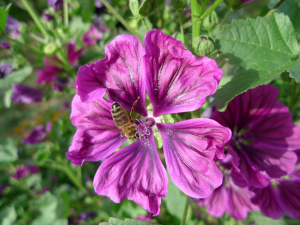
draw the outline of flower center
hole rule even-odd
[[[136,125],[134,125],[136,128],[136,138],[142,139],[145,138],[150,137],[148,136],[152,133],[151,132],[152,127],[156,125],[156,123],[155,119],[151,117],[146,117],[148,118],[136,119]]]
[[[243,128],[238,131],[237,128],[238,127],[234,127],[232,134],[232,139],[236,147],[241,150],[241,145],[252,145],[253,143],[253,141],[249,139],[249,135],[246,135],[245,132],[249,129],[249,125],[248,127]]]

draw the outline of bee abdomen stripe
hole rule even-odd
[[[121,109],[121,107],[117,107],[117,108],[111,110],[111,113],[118,113]]]
[[[123,111],[117,114],[113,114],[113,118],[119,118],[125,114]]]

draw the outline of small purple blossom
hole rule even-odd
[[[102,2],[99,0],[94,0],[96,8],[102,8],[104,6]]]
[[[13,71],[13,68],[11,64],[6,64],[0,63],[0,79],[4,78],[8,75]]]
[[[43,97],[43,93],[41,91],[31,87],[19,84],[14,84],[12,88],[13,95],[12,98],[15,104],[23,103],[28,104],[41,101]]]
[[[53,7],[55,11],[59,11],[63,9],[63,0],[48,0],[48,5],[49,7]]]
[[[47,14],[45,12],[44,17],[44,18],[46,21],[50,21],[55,17],[53,15]]]
[[[16,174],[14,174],[11,176],[15,179],[20,179],[24,178],[28,176],[30,172],[29,168],[26,166],[21,166],[19,167],[18,167],[15,173]]]
[[[293,172],[297,157],[295,153],[291,151],[299,148],[300,144],[300,127],[295,126],[292,121],[291,115],[287,107],[277,101],[278,94],[278,90],[274,87],[270,85],[263,85],[250,90],[233,99],[229,104],[225,112],[221,112],[215,111],[211,117],[222,125],[230,128],[232,132],[232,137],[228,145],[228,152],[233,158],[233,172],[232,174],[234,182],[241,187],[250,186],[258,188],[262,188],[269,185],[269,177],[273,178],[277,178]]]
[[[256,0],[241,0],[241,4],[246,4],[253,1],[258,1]]]
[[[91,218],[93,218],[97,215],[93,212],[85,212],[80,214],[79,220],[87,220]]]
[[[51,131],[52,123],[50,122],[46,122],[48,123],[44,126],[45,125],[39,125],[34,128],[29,135],[29,136],[24,139],[23,138],[23,142],[30,144],[36,144],[42,142],[44,137]]]
[[[83,43],[88,46],[98,44],[99,42],[99,41],[103,39],[103,35],[102,32],[101,32],[93,25],[91,25],[89,30],[84,34],[83,39]]]
[[[141,215],[136,217],[137,220],[145,221],[152,222],[152,218],[151,220],[152,217],[151,214],[146,215],[148,216],[141,216]]]
[[[4,43],[1,43],[0,47],[4,49],[5,49],[9,50],[11,46],[10,43],[6,42],[2,42]]]
[[[20,22],[9,15],[8,14],[7,21],[5,31],[5,32],[17,30],[18,31],[20,26]]]
[[[192,53],[185,49],[181,42],[155,29],[147,33],[144,39],[145,48],[136,37],[129,35],[120,35],[105,47],[106,58],[80,68],[75,83],[79,93],[74,97],[72,104],[71,121],[77,129],[71,145],[66,155],[75,165],[81,165],[85,161],[99,161],[105,159],[99,168],[94,178],[94,189],[98,194],[110,197],[113,201],[118,203],[125,199],[132,200],[141,205],[155,216],[159,214],[161,198],[166,196],[168,183],[167,173],[159,158],[156,148],[154,137],[155,132],[161,133],[166,164],[171,178],[178,188],[189,196],[196,198],[204,198],[210,195],[222,182],[222,173],[217,166],[214,160],[215,154],[231,137],[231,131],[211,119],[194,119],[171,124],[165,123],[161,116],[172,113],[187,112],[198,109],[204,104],[206,97],[214,93],[222,76],[222,72],[214,61],[205,57],[196,58]],[[140,98],[133,110],[141,115],[135,126],[139,137],[135,142],[114,153],[123,143],[120,133],[114,122],[110,111],[114,100],[120,104],[129,112],[134,102]],[[145,94],[146,90],[153,108],[147,111],[145,103]],[[111,100],[106,100],[102,96],[107,92]]]

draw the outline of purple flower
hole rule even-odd
[[[20,179],[24,178],[28,176],[30,171],[28,167],[26,166],[21,166],[19,167],[18,167],[15,173],[15,174],[12,175],[12,177],[16,179]]]
[[[102,2],[100,0],[96,0],[94,1],[95,3],[96,8],[102,8],[104,6]]]
[[[228,152],[233,158],[233,179],[236,184],[242,187],[251,186],[258,188],[268,187],[269,181],[268,177],[278,178],[292,172],[297,159],[296,154],[290,150],[299,149],[300,143],[300,127],[295,126],[292,122],[291,115],[287,107],[277,101],[278,94],[278,90],[274,87],[270,85],[262,85],[246,92],[233,99],[229,104],[225,112],[221,112],[215,111],[211,117],[222,125],[230,128],[232,132],[232,138],[228,145]]]
[[[44,18],[46,21],[50,21],[55,17],[53,15],[47,14],[45,12],[44,17]]]
[[[141,216],[141,215],[136,217],[137,220],[145,221],[152,222],[151,218],[152,218],[151,214],[146,215],[148,216]]]
[[[258,1],[256,0],[241,0],[241,4],[246,4],[253,1]]]
[[[48,0],[48,5],[49,7],[53,7],[55,11],[59,11],[63,9],[63,0]]]
[[[248,213],[257,208],[258,207],[251,203],[250,198],[250,193],[247,188],[240,188],[234,184],[230,177],[225,176],[224,182],[221,186],[214,190],[214,191],[208,198],[202,199],[197,199],[197,204],[200,206],[205,206],[208,213],[216,217],[221,217],[224,213],[228,212],[230,216],[237,220],[242,220],[246,219]]]
[[[11,64],[6,64],[0,63],[0,79],[4,78],[13,71],[13,68]]]
[[[30,171],[31,174],[35,174],[39,172],[39,167],[33,165],[29,165],[28,167]]]
[[[8,15],[7,20],[5,31],[5,32],[17,30],[18,31],[20,26],[20,22],[12,17]]]
[[[28,104],[41,101],[43,97],[43,93],[41,91],[31,87],[19,84],[14,84],[12,88],[13,95],[12,98],[15,104],[23,103]]]
[[[61,69],[61,68],[56,66],[52,66],[48,64],[48,61],[52,61],[49,58],[45,57],[44,58],[44,63],[46,66],[44,70],[36,70],[36,72],[38,75],[38,77],[36,81],[37,83],[41,83],[48,84],[57,79],[58,78],[58,74]]]
[[[46,192],[51,190],[50,187],[44,187],[37,193],[40,194],[44,194]]]
[[[79,59],[79,58],[82,54],[83,49],[78,49],[80,50],[76,51],[76,45],[74,41],[70,41],[70,43],[68,45],[68,60],[74,67],[75,65],[75,64]]]
[[[222,72],[214,61],[205,57],[196,58],[192,53],[185,49],[181,42],[169,36],[164,35],[162,31],[152,30],[147,33],[144,39],[145,48],[136,37],[129,35],[120,35],[105,47],[106,58],[80,68],[75,83],[79,93],[73,98],[71,117],[72,122],[77,129],[67,156],[75,165],[82,165],[83,161],[97,161],[105,159],[99,168],[94,179],[94,188],[98,194],[108,196],[115,202],[120,202],[125,199],[130,199],[141,205],[155,216],[159,214],[160,209],[161,197],[165,197],[167,193],[168,178],[157,152],[153,133],[161,133],[167,168],[173,182],[186,194],[195,198],[203,198],[209,196],[222,182],[222,173],[216,165],[214,159],[217,149],[221,148],[230,138],[231,134],[230,130],[209,119],[194,119],[171,124],[164,123],[163,115],[196,110],[204,104],[206,97],[214,93],[222,76]],[[134,143],[112,154],[123,142],[120,136],[121,130],[117,128],[112,118],[111,111],[113,101],[117,102],[129,111],[134,102],[140,98],[133,110],[143,116],[134,125],[139,138]],[[147,111],[145,103],[145,90],[153,107]],[[111,100],[107,100],[101,97],[108,91]]]
[[[80,214],[79,220],[87,220],[91,218],[93,218],[97,215],[93,212],[85,212]]]
[[[46,122],[48,123],[44,126],[45,125],[39,125],[34,128],[31,132],[27,138],[23,139],[23,142],[30,144],[36,144],[42,142],[44,137],[51,131],[52,123],[50,122]]]
[[[11,45],[9,44],[11,43],[4,42],[2,43],[1,44],[1,48],[9,50]]]
[[[99,43],[99,41],[103,39],[103,34],[93,25],[91,25],[89,31],[84,34],[83,38],[83,42],[84,44],[89,46],[90,45],[94,45]]]
[[[66,77],[60,77],[62,78],[57,78],[52,84],[53,89],[59,92],[63,91],[65,87],[69,82],[70,84],[70,78]]]

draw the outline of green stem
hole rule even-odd
[[[33,46],[32,46],[28,44],[23,43],[15,39],[13,39],[8,36],[4,33],[1,34],[9,40],[18,44],[27,48],[36,53],[40,54],[41,52],[37,47]]]
[[[197,37],[200,36],[201,32],[202,21],[199,20],[200,16],[200,11],[201,7],[200,2],[199,0],[191,0],[192,19],[192,40]]]
[[[135,32],[120,14],[105,0],[100,0],[108,9],[126,28],[130,33],[139,38],[142,43],[143,43],[143,40],[137,32]]]
[[[69,168],[71,167],[65,166],[64,165],[63,170],[65,173],[74,184],[76,187],[86,192],[87,191],[85,187],[83,186],[79,180],[75,175],[71,169]]]
[[[200,11],[200,15],[202,15],[206,9],[208,2],[208,0],[203,0],[201,3]]]
[[[45,43],[45,40],[33,33],[30,33],[30,37],[34,39],[39,42],[44,43]]]
[[[270,10],[265,16],[265,18],[266,18],[271,15],[274,11],[276,11],[285,0],[281,0],[280,2],[273,7],[274,8]]]
[[[180,225],[185,225],[186,221],[187,214],[190,200],[190,198],[188,195],[187,197],[184,210],[181,223]]]
[[[182,11],[178,11],[179,15],[180,26],[181,34],[181,40],[184,46],[185,44],[185,39],[183,26]]]
[[[232,10],[228,9],[225,15],[225,17],[224,17],[220,27],[222,27],[226,21],[229,15],[231,14]]]
[[[143,24],[143,25],[148,33],[149,30],[144,19],[145,18],[141,18],[141,20]]]
[[[210,15],[212,11],[216,9],[224,0],[216,0],[218,1],[214,2],[214,4],[209,7],[209,9],[204,12],[200,18],[201,20],[205,19],[208,15]]]
[[[68,27],[69,22],[68,19],[68,15],[69,17],[68,12],[68,1],[64,1],[63,5],[64,13],[64,23],[65,27]]]
[[[27,10],[30,15],[35,23],[38,27],[41,32],[44,36],[48,36],[48,35],[47,31],[46,31],[41,23],[41,22],[37,14],[33,8],[29,3],[27,0],[21,0],[22,4],[23,3]]]
[[[293,108],[296,95],[297,84],[295,80],[294,79],[294,83],[291,96],[290,97],[289,103],[288,107],[291,112]]]
[[[61,52],[57,52],[56,55],[61,62],[66,66],[67,70],[69,70],[73,69],[73,67],[69,62],[69,61],[65,59],[65,58],[62,54]]]

